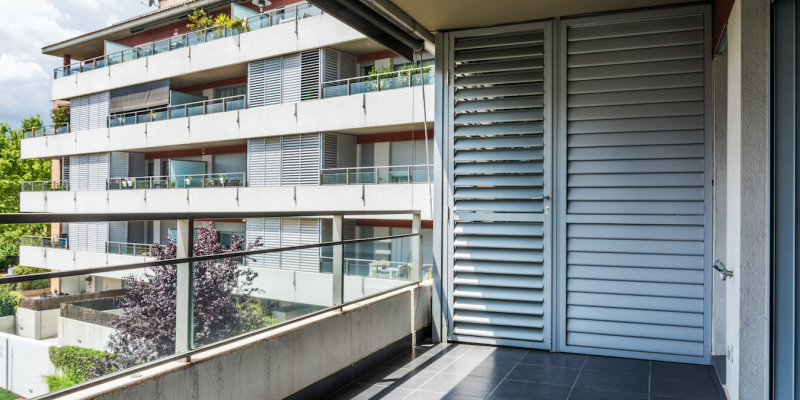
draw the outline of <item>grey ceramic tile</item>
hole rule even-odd
[[[425,344],[413,347],[412,352],[419,355],[439,356],[456,357],[460,357],[474,346],[454,343],[448,343],[446,344]]]
[[[605,390],[640,393],[648,393],[649,385],[649,377],[641,375],[624,374],[596,371],[592,371],[582,370],[575,385],[577,387]]]
[[[519,364],[515,367],[506,378],[507,379],[541,383],[572,386],[575,382],[579,374],[580,370],[576,369],[556,367],[551,367],[535,365]]]
[[[412,389],[416,389],[426,382],[436,372],[421,370],[392,368],[386,367],[380,367],[358,380],[357,382],[362,384],[390,386]]]
[[[548,351],[531,351],[519,362],[526,364],[561,367],[574,368],[582,368],[587,357],[584,355],[561,353],[552,353]]]
[[[500,400],[513,399],[562,400],[567,400],[571,388],[568,386],[550,385],[537,383],[504,380],[488,398]]]
[[[377,400],[381,399],[386,400],[399,400],[403,399],[413,392],[409,389],[372,385],[352,384],[329,397],[325,400]]]
[[[474,346],[460,357],[476,360],[493,360],[517,363],[528,353],[528,350],[522,349],[514,349],[506,347]]]
[[[715,382],[702,380],[678,379],[652,376],[650,394],[655,395],[676,397],[686,399],[719,400],[720,396]]]
[[[583,369],[588,370],[593,370],[609,372],[623,373],[643,375],[650,375],[650,361],[646,360],[641,360],[621,358],[593,356],[589,355],[585,363]]]
[[[699,365],[653,361],[652,364],[651,375],[668,378],[714,381],[712,366],[708,365]]]
[[[419,369],[423,369],[431,371],[440,371],[456,360],[456,358],[448,357],[421,355],[415,354],[411,352],[407,352],[384,364],[384,367],[402,368]]]
[[[640,393],[622,392],[575,387],[569,397],[569,400],[648,400],[648,394]]]
[[[441,372],[448,373],[487,377],[503,378],[513,369],[516,364],[512,362],[506,362],[494,360],[468,359],[459,358]]]
[[[410,395],[406,400],[482,400],[484,397],[475,397],[469,396],[444,393],[428,392],[417,390]]]
[[[478,397],[486,397],[500,382],[501,378],[492,378],[462,375],[446,374],[438,374],[420,388],[421,390],[426,391]]]

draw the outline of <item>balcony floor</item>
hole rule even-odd
[[[331,400],[361,399],[454,400],[494,399],[599,400],[609,399],[620,400],[721,399],[712,367],[708,366],[560,353],[532,350],[460,344],[437,345],[425,344],[416,347],[392,360],[327,398]]]

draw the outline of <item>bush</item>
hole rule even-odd
[[[57,374],[45,375],[43,377],[48,387],[48,391],[52,392],[72,386],[78,383],[69,379],[67,376],[56,373]]]
[[[80,383],[90,379],[95,376],[95,372],[100,365],[104,365],[107,360],[115,356],[106,352],[74,346],[49,346],[49,356],[51,361],[62,374],[62,379],[72,381],[72,384]],[[51,381],[46,377],[49,386]],[[107,373],[113,372],[113,369],[106,372]]]
[[[251,316],[242,327],[241,333],[247,333],[259,329],[277,324],[279,320],[268,313],[260,303],[237,303],[236,306],[243,315]]]
[[[23,297],[21,293],[13,291],[6,287],[0,287],[0,317],[15,315],[18,306],[20,301]]]
[[[50,287],[50,280],[48,279],[33,280],[35,281],[22,282],[18,284],[17,289],[21,291],[26,290],[42,289]],[[24,266],[16,266],[13,271],[15,275],[26,275],[50,272],[51,271],[47,269]]]

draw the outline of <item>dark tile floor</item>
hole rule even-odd
[[[676,400],[681,399],[720,400],[711,366],[707,366],[548,352],[543,351],[459,344],[427,345],[418,346],[385,364],[327,398],[331,400],[368,399],[450,400],[502,399],[582,400]]]

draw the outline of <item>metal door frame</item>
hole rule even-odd
[[[552,20],[542,22],[526,23],[497,27],[471,29],[445,33],[442,41],[446,46],[441,63],[437,57],[437,65],[443,68],[444,76],[441,92],[437,91],[437,95],[443,95],[440,102],[438,98],[436,103],[442,105],[441,115],[437,109],[437,117],[442,117],[442,178],[442,189],[448,188],[442,199],[446,208],[442,210],[442,241],[445,247],[441,253],[446,257],[440,265],[445,266],[446,274],[440,278],[447,300],[442,299],[441,303],[447,307],[441,311],[446,321],[446,337],[448,341],[456,341],[527,348],[552,349],[551,343],[553,318],[555,309],[552,287],[555,281],[552,273],[554,224],[553,219],[554,177],[553,170],[556,164],[553,159],[555,103],[553,73],[555,60],[553,43],[555,25]],[[542,343],[518,340],[487,338],[454,334],[452,314],[453,308],[454,246],[454,200],[453,151],[455,143],[453,126],[454,118],[452,107],[454,76],[453,70],[454,46],[456,38],[511,33],[542,28],[544,36],[544,95],[543,121],[544,133],[543,165],[544,169],[544,195],[552,198],[543,205],[551,207],[550,214],[544,214],[543,263],[543,321],[544,325]]]

